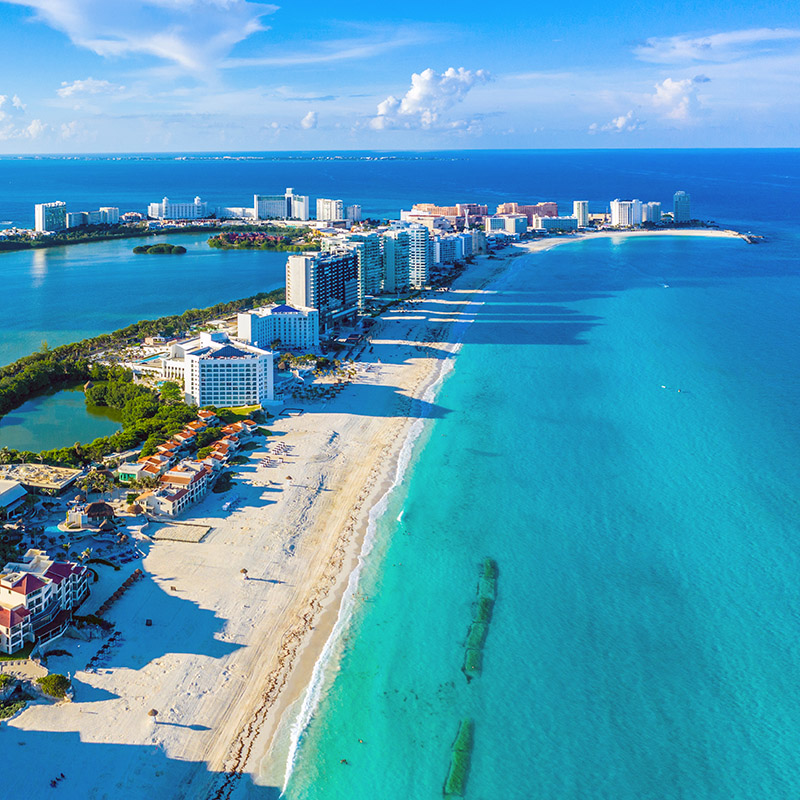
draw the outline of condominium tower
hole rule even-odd
[[[577,200],[573,202],[573,216],[576,218],[578,227],[587,227],[588,223],[588,201],[584,200]]]
[[[316,202],[316,219],[319,221],[340,221],[345,219],[345,213],[343,201],[339,199],[332,199],[318,198]]]
[[[318,309],[320,330],[327,330],[339,323],[355,319],[358,308],[358,255],[351,250],[308,255],[293,255],[288,258],[286,268],[286,301],[289,306],[296,308],[304,307]]]
[[[254,195],[253,208],[253,215],[255,220],[281,219],[297,219],[306,222],[310,216],[308,196],[295,195],[292,188],[287,188],[283,194],[275,195]]]
[[[690,195],[684,191],[678,191],[674,194],[673,201],[673,222],[687,222],[691,220],[690,199]]]
[[[66,203],[62,201],[57,201],[53,202],[45,203],[35,205],[35,230],[41,232],[48,231],[52,232],[61,231],[67,227],[66,220]]]

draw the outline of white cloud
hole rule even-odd
[[[28,126],[23,129],[23,136],[27,138],[35,139],[39,138],[48,130],[49,126],[45,124],[39,119],[34,119]]]
[[[20,116],[25,113],[26,105],[21,100],[18,95],[14,94],[13,96],[4,95],[0,95],[0,121],[7,119],[13,116]]]
[[[589,133],[594,134],[601,132],[609,132],[618,133],[634,131],[642,127],[643,123],[639,119],[635,117],[633,110],[629,110],[626,114],[616,117],[606,124],[600,125],[597,123],[592,123],[589,127]]]
[[[429,68],[420,73],[413,73],[411,83],[411,87],[403,97],[399,99],[391,95],[378,104],[376,117],[371,120],[370,125],[373,129],[380,130],[394,127],[417,128],[429,129],[438,125],[442,114],[461,102],[474,86],[489,80],[489,74],[484,70],[473,71],[462,68],[455,69],[451,67],[441,74]],[[446,123],[447,127],[464,126],[467,124],[459,121],[455,123]]]
[[[35,9],[40,20],[63,32],[76,44],[105,57],[144,54],[159,57],[197,75],[213,70],[237,43],[264,29],[261,19],[277,10],[277,6],[242,0],[141,0],[135,3],[109,2],[105,0],[6,0],[12,3]]]
[[[66,98],[78,95],[84,95],[88,94],[92,95],[110,93],[121,91],[126,87],[113,84],[106,80],[99,80],[89,77],[84,80],[76,80],[71,83],[64,81],[60,89],[57,90],[57,94],[62,98]]]
[[[78,121],[72,121],[68,123],[62,123],[60,127],[60,135],[61,139],[66,140],[73,138],[78,134]]]
[[[300,124],[303,129],[307,130],[316,128],[318,123],[318,117],[316,111],[309,111],[303,118]]]
[[[667,78],[655,86],[656,91],[652,98],[653,105],[665,118],[684,122],[690,120],[698,108],[695,82],[691,79],[675,80]]]
[[[760,28],[719,33],[698,37],[683,35],[663,38],[655,37],[647,39],[645,44],[634,49],[635,55],[641,60],[658,63],[715,62],[726,62],[772,51],[782,43],[787,44],[800,40],[800,29],[772,28]]]

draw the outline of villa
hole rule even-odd
[[[89,594],[89,571],[87,567],[69,562],[56,562],[43,551],[31,549],[17,562],[9,562],[0,571],[0,652],[12,654],[23,648],[26,642],[47,642],[61,635],[69,625],[73,612]]]

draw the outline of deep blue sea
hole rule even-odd
[[[302,737],[286,794],[292,800],[400,800],[441,797],[453,739],[462,717],[475,720],[475,743],[465,797],[474,800],[796,800],[800,795],[800,533],[797,522],[800,491],[800,235],[795,218],[800,199],[800,151],[567,151],[425,154],[380,161],[289,159],[253,161],[0,161],[0,219],[27,220],[33,202],[45,198],[134,208],[165,194],[244,204],[249,194],[283,188],[359,202],[370,215],[387,216],[415,201],[587,200],[598,210],[615,197],[668,201],[675,189],[690,191],[695,215],[767,236],[755,247],[739,240],[680,238],[586,241],[515,259],[512,268],[481,299],[452,370],[434,400],[438,413],[425,423],[408,467],[380,519],[344,635],[326,671],[321,698]],[[499,589],[480,676],[468,684],[460,670],[481,561],[487,555],[499,564]],[[16,302],[36,302],[36,286],[21,286]],[[220,286],[237,288],[237,268],[230,264]],[[162,276],[167,291],[176,275]]]

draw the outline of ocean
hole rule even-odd
[[[374,527],[370,552],[329,659],[321,664],[322,689],[296,742],[285,793],[290,800],[441,798],[457,727],[464,717],[475,721],[474,744],[465,797],[552,800],[744,800],[800,797],[800,694],[798,498],[800,494],[800,343],[797,209],[800,172],[799,151],[566,151],[400,155],[382,160],[353,153],[342,159],[270,156],[248,161],[96,160],[73,161],[0,160],[0,220],[30,216],[30,203],[56,198],[92,206],[193,195],[244,204],[248,192],[294,187],[297,192],[361,202],[368,215],[390,215],[413,202],[588,199],[594,211],[615,197],[668,201],[677,188],[691,192],[694,215],[767,236],[759,246],[733,239],[653,238],[584,241],[515,259],[509,271],[483,295],[452,367],[432,401],[442,413],[422,424],[407,464]],[[468,682],[461,670],[481,564],[486,556],[499,564],[498,590],[480,675]],[[19,303],[36,299],[35,286],[19,296]],[[229,269],[225,284],[237,288],[236,269]]]

